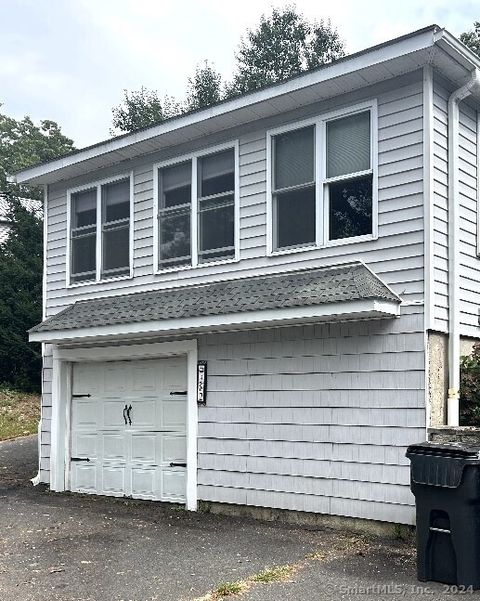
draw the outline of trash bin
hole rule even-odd
[[[418,580],[423,581],[434,581],[477,589],[480,588],[480,447],[457,443],[439,444],[425,442],[408,447],[406,455],[411,460],[411,489],[416,499],[417,559]]]

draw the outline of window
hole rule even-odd
[[[130,271],[130,208],[131,204],[130,177],[96,185],[84,190],[70,193],[71,226],[70,237],[70,282],[74,283],[97,280],[110,277],[129,275]]]
[[[329,240],[336,240],[372,234],[372,183],[370,137],[370,111],[367,111],[327,122],[327,173]]]
[[[314,126],[274,136],[273,140],[274,156],[273,189],[274,217],[274,248],[288,248],[311,244],[315,243],[315,191]]]
[[[272,251],[324,245],[374,235],[374,201],[371,128],[373,108],[369,107],[344,116],[312,120],[309,125],[286,131],[282,130],[271,136],[271,227]]]
[[[191,161],[159,170],[159,261],[161,266],[179,266],[191,263],[191,179],[192,174]]]
[[[96,188],[73,194],[71,198],[72,208],[71,249],[71,265],[72,281],[84,281],[96,278],[96,220],[97,192]]]
[[[215,261],[235,258],[235,197],[236,191],[235,148],[228,148],[217,152],[195,156],[186,161],[158,168],[158,267],[162,269],[196,265]]]
[[[198,200],[198,257],[200,263],[218,259],[232,258],[235,254],[234,237],[234,206],[235,184],[234,150],[229,150],[199,158],[198,164],[198,175],[199,179],[198,186],[199,195]]]

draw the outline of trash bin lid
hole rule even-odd
[[[441,444],[425,442],[408,446],[406,455],[411,461],[411,479],[413,483],[450,488],[457,488],[461,483],[464,469],[468,466],[480,466],[480,446],[471,445],[460,443],[449,443]]]
[[[412,455],[425,455],[441,457],[464,459],[480,459],[480,445],[474,445],[456,442],[446,443],[423,442],[411,445],[407,448],[406,456],[409,457]]]

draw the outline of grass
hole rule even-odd
[[[251,577],[251,580],[255,582],[267,583],[284,580],[288,578],[291,574],[293,570],[293,566],[285,565],[265,569]]]
[[[40,414],[40,397],[38,394],[26,393],[14,391],[7,388],[0,388],[0,441],[36,433]]]
[[[237,582],[230,582],[222,583],[213,590],[211,594],[211,599],[220,599],[224,598],[228,596],[237,594],[243,591],[246,585],[244,582],[239,581]]]

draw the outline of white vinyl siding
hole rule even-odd
[[[104,282],[65,289],[66,208],[66,191],[64,183],[49,187],[49,226],[47,268],[47,314],[51,315],[72,302],[97,295],[113,295],[125,292],[159,289],[166,286],[187,285],[238,276],[277,272],[287,269],[325,265],[359,259],[364,261],[399,294],[407,301],[423,300],[423,225],[422,86],[421,75],[417,73],[380,88],[367,89],[326,105],[326,111],[340,104],[356,104],[375,95],[378,106],[378,239],[315,249],[271,257],[266,257],[267,231],[266,206],[266,128],[261,128],[239,135],[239,152],[238,259],[236,263],[206,264],[193,268],[172,270],[154,274],[153,269],[155,247],[153,201],[154,195],[153,161],[140,160],[133,167],[134,216],[133,247],[133,278],[129,280]],[[323,112],[323,104],[305,107],[299,118]],[[188,146],[184,145],[179,150],[169,149],[170,160],[187,154]],[[101,175],[114,175],[114,168]],[[78,185],[89,182],[80,180]],[[217,137],[213,145],[220,143]]]
[[[463,101],[460,106],[459,141],[459,178],[460,232],[460,334],[464,336],[479,337],[480,329],[478,324],[480,300],[480,259],[477,254],[478,234],[477,230],[478,210],[478,167],[479,163],[478,142],[478,113]],[[434,313],[433,329],[448,333],[448,149],[448,122],[447,103],[451,90],[441,78],[434,77],[434,141],[433,154],[434,160],[433,219]]]

